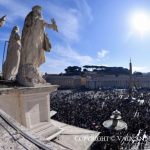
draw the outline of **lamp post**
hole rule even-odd
[[[106,128],[110,130],[114,130],[119,131],[125,129],[127,129],[127,124],[122,120],[120,119],[122,119],[121,114],[118,110],[114,110],[116,111],[113,111],[111,117],[110,115],[110,119],[103,122],[103,126]]]
[[[117,150],[120,150],[121,146],[121,143],[119,139],[118,140],[118,135],[120,135],[120,131],[124,130],[122,129],[127,129],[127,125],[122,119],[121,114],[118,110],[114,110],[116,111],[113,111],[111,117],[110,115],[110,119],[103,122],[103,126],[110,131],[109,134],[110,137],[109,138],[108,142],[105,142],[104,145],[105,147]]]

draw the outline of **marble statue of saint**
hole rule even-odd
[[[15,26],[12,31],[10,37],[8,44],[7,55],[6,54],[6,59],[3,65],[3,78],[6,80],[14,80],[18,72],[19,65],[20,61],[20,55],[21,43],[21,39],[19,33],[19,28],[16,26]]]
[[[35,86],[37,85],[46,83],[46,82],[42,77],[38,70],[41,64],[43,64],[45,61],[45,51],[50,51],[51,47],[51,45],[48,38],[46,33],[45,32],[45,27],[47,27],[57,31],[57,26],[54,20],[50,20],[53,22],[50,24],[48,23],[43,19],[42,14],[42,8],[39,6],[35,6],[31,9],[33,10],[26,16],[22,33],[22,37],[21,44],[22,44],[21,55],[20,65],[17,77],[17,80],[21,85],[26,86]]]
[[[4,24],[6,20],[6,15],[0,18],[0,26],[1,28]]]

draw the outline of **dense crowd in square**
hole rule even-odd
[[[150,120],[150,93],[148,90],[144,90],[134,91],[132,94],[132,99],[128,99],[128,91],[123,89],[121,90],[114,89],[112,90],[99,90],[95,91],[83,90],[59,90],[51,94],[51,109],[52,109],[58,112],[54,117],[54,119],[64,122],[68,124],[88,129],[98,131],[100,132],[100,135],[106,136],[110,136],[118,134],[121,136],[133,136],[137,137],[138,136],[147,137],[144,145],[146,145],[149,139],[148,138],[150,134],[150,124],[149,126]],[[120,132],[111,132],[103,127],[103,121],[110,119],[111,114],[114,110],[118,110],[121,112],[122,120],[126,122],[129,128]],[[143,144],[141,146],[140,142],[134,141],[128,141],[128,143],[124,141],[123,143],[119,142],[119,146],[118,149],[121,149],[121,145],[123,149],[137,146],[143,148]],[[104,146],[101,141],[101,146]],[[101,149],[106,149],[109,147],[103,148]]]

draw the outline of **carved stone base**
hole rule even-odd
[[[57,90],[58,86],[56,85],[41,85],[43,86],[33,87],[28,87],[8,88],[4,88],[0,89],[0,109],[1,109],[24,126],[31,129],[32,128],[36,127],[40,124],[46,123],[50,123],[50,98],[49,94],[52,92]]]
[[[34,87],[38,85],[45,84],[46,82],[42,77],[39,72],[37,68],[36,68],[31,64],[27,64],[22,66],[19,68],[18,74],[16,79],[18,82],[20,84],[24,86],[30,87]]]

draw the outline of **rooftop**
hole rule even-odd
[[[63,147],[50,141],[48,141],[41,137],[34,134],[26,128],[21,125],[12,118],[6,114],[6,113],[1,110],[0,111],[0,149],[3,150],[10,150],[8,149],[15,150],[17,149],[22,150],[38,150],[42,149],[47,150],[65,150],[67,149]]]

